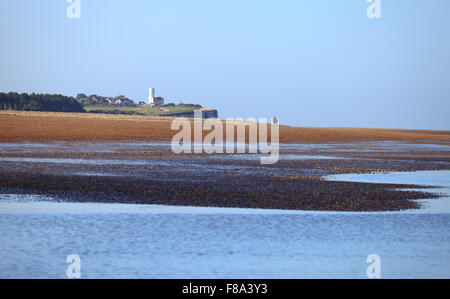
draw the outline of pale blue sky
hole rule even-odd
[[[367,19],[365,0],[271,0],[129,0],[81,0],[82,17],[78,21],[66,17],[67,3],[63,0],[0,0],[0,91],[61,93],[74,96],[79,92],[111,96],[123,94],[137,100],[146,100],[149,87],[156,87],[156,94],[170,100],[197,103],[218,109],[220,117],[279,117],[283,124],[310,126],[385,127],[399,128],[450,129],[450,0],[382,0],[382,20]]]

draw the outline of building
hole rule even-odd
[[[112,103],[113,105],[128,106],[136,106],[136,105],[133,100],[130,99],[122,95],[115,97]]]
[[[164,104],[164,98],[160,97],[155,97],[155,89],[153,88],[149,88],[149,97],[148,104],[151,106],[163,106]]]
[[[160,97],[156,97],[154,98],[154,102],[153,106],[163,106],[164,104],[164,98]]]
[[[148,104],[152,106],[156,103],[154,101],[155,95],[155,89],[153,88],[149,88],[149,93]]]

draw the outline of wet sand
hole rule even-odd
[[[400,191],[399,189],[412,188],[416,189],[420,186],[327,181],[323,178],[331,174],[429,170],[450,170],[450,132],[438,131],[417,131],[374,129],[314,128],[297,128],[280,126],[281,158],[277,164],[261,166],[258,155],[176,155],[171,152],[168,141],[174,133],[170,130],[171,118],[132,116],[22,112],[0,112],[0,194],[39,194],[59,200],[74,202],[127,203],[190,206],[335,211],[394,211],[421,208],[417,199],[436,198],[440,196],[423,191]]]
[[[363,143],[316,145],[281,145],[281,161],[274,165],[260,166],[258,155],[176,155],[171,152],[168,144],[133,142],[58,142],[46,144],[24,143],[0,143],[0,194],[37,194],[51,197],[57,200],[74,202],[123,203],[213,207],[256,208],[269,209],[337,211],[394,211],[421,208],[416,199],[437,198],[437,194],[415,191],[399,191],[399,189],[411,188],[418,189],[417,185],[397,185],[342,182],[331,182],[323,179],[326,175],[344,173],[365,173],[395,171],[440,170],[450,169],[450,161],[445,145],[429,147],[422,144],[386,143]],[[375,154],[377,158],[357,158],[361,156]],[[407,157],[401,158],[402,153],[407,153]]]

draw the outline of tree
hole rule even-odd
[[[81,94],[77,94],[76,98],[77,100],[85,98],[87,98],[87,95],[83,93],[79,93]]]
[[[74,98],[61,95],[39,94],[34,94],[29,95],[24,93],[19,94],[11,92],[7,94],[0,92],[0,109],[4,110],[11,109],[21,111],[40,111],[63,112],[85,112],[83,106]]]

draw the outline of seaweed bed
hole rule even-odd
[[[325,181],[323,177],[330,174],[428,170],[441,170],[450,169],[446,148],[437,150],[422,150],[411,145],[412,150],[401,149],[369,152],[366,148],[374,148],[373,144],[354,145],[360,150],[350,152],[339,145],[330,145],[325,151],[322,146],[311,146],[305,150],[282,149],[281,154],[297,157],[308,154],[308,159],[283,159],[274,165],[261,166],[258,159],[253,159],[250,154],[237,158],[232,155],[176,155],[171,153],[169,148],[127,144],[114,151],[101,151],[101,142],[91,149],[80,152],[75,147],[85,147],[77,143],[69,143],[50,152],[46,146],[32,147],[23,152],[27,145],[5,148],[0,155],[0,192],[6,194],[37,194],[49,196],[59,200],[78,202],[157,204],[168,205],[303,210],[340,211],[393,211],[421,208],[416,199],[436,198],[440,195],[424,192],[398,190],[408,188],[419,188],[414,185],[396,185]],[[324,154],[329,155],[327,159],[313,158]]]

